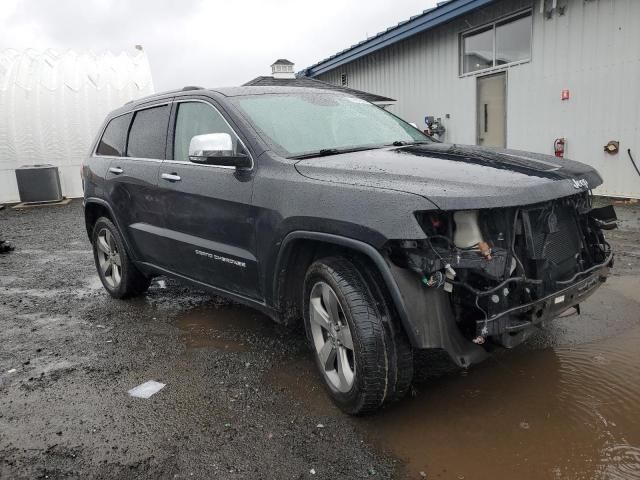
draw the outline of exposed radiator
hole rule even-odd
[[[560,279],[576,272],[578,267],[577,256],[581,249],[580,231],[576,222],[574,213],[570,207],[556,203],[553,208],[549,205],[526,211],[530,228],[532,243],[530,247],[532,258],[538,260],[546,260],[552,263],[555,267],[553,271],[555,279]]]

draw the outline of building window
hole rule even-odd
[[[532,14],[528,13],[497,22],[492,24],[462,35],[461,40],[461,74],[469,73],[521,61],[530,59],[531,51]]]
[[[348,85],[348,80],[347,73],[341,73],[340,79],[340,83],[342,87],[347,87]]]
[[[494,39],[494,31],[492,27],[491,29],[478,32],[463,37],[463,73],[467,73],[493,67],[494,65],[493,61],[494,53],[493,43]]]

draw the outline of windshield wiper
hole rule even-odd
[[[357,147],[339,148],[329,148],[316,151],[287,157],[293,159],[302,159],[311,158],[356,152],[360,151],[377,149],[392,146],[406,146],[427,143],[431,143],[433,142],[428,140],[422,141],[419,140],[415,141],[403,141],[397,140],[389,144],[373,145]]]
[[[349,153],[379,148],[379,146],[365,146],[361,147],[354,147],[338,149],[339,148],[332,148],[322,149],[318,151],[312,152],[307,153],[288,157],[294,159],[300,159],[311,158]]]
[[[414,145],[418,144],[431,143],[430,141],[421,140],[409,141],[405,141],[397,140],[386,146],[397,146],[395,147],[404,146]]]
[[[327,149],[322,149],[318,151],[319,156],[325,156],[338,154],[340,153],[339,149],[333,148],[329,148]]]

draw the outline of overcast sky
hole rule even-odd
[[[54,48],[119,52],[125,50],[133,52],[136,44],[143,45],[150,62],[156,90],[161,91],[186,85],[219,86],[239,85],[257,76],[270,74],[270,65],[276,58],[286,58],[294,62],[297,71],[435,5],[436,0],[327,0],[312,2],[301,0],[235,0],[217,1],[195,0],[3,0],[0,12],[0,48]]]

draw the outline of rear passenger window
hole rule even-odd
[[[164,159],[167,128],[169,116],[169,106],[166,105],[138,111],[135,114],[129,134],[127,150],[127,156],[130,157]]]
[[[126,114],[112,119],[107,126],[97,148],[96,154],[106,156],[123,156],[128,129],[132,114]]]

